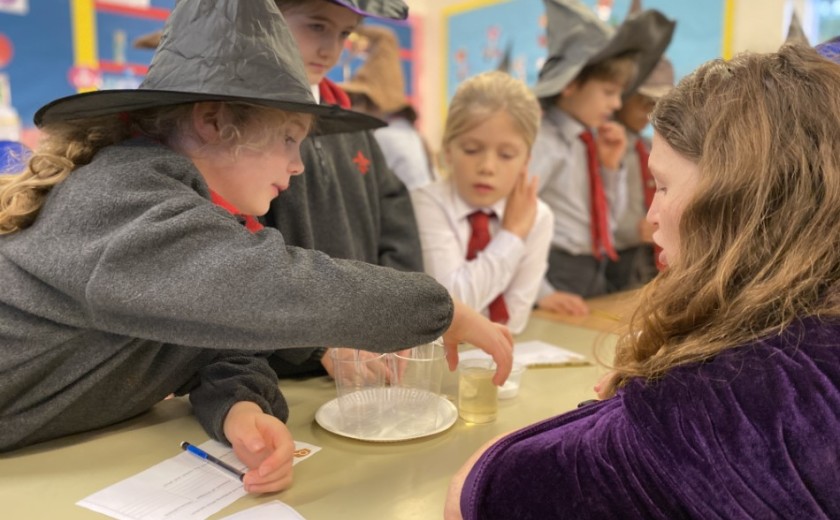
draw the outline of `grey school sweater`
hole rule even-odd
[[[289,189],[274,200],[264,219],[265,223],[280,230],[288,244],[321,251],[335,258],[357,260],[406,271],[423,272],[422,253],[413,207],[406,187],[388,167],[371,132],[363,131],[310,137],[300,145],[305,174],[291,179]],[[270,359],[271,364],[280,376],[290,376],[321,369],[320,354],[313,349],[288,349],[275,353]]]
[[[397,271],[360,262],[334,260],[322,253],[286,246],[280,233],[272,228],[251,234],[233,216],[210,202],[206,185],[190,161],[164,147],[146,142],[132,142],[103,149],[88,166],[80,167],[50,193],[35,223],[24,231],[0,237],[0,451],[109,424],[143,412],[171,392],[189,393],[196,415],[211,436],[223,439],[222,421],[232,403],[250,399],[284,420],[288,411],[266,360],[253,352],[305,346],[340,344],[384,352],[426,342],[440,336],[452,319],[452,303],[445,289],[427,275]]]

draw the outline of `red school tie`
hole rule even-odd
[[[257,218],[251,215],[246,215],[242,213],[234,206],[215,192],[211,190],[210,193],[212,202],[218,206],[223,208],[236,217],[244,219],[244,224],[247,229],[254,233],[263,229],[263,225],[259,222]]]
[[[649,159],[649,152],[646,145],[641,138],[636,139],[635,147],[639,160],[642,177],[643,188],[645,204],[645,208],[650,209],[656,189],[655,182],[650,172],[648,163]],[[659,261],[659,255],[662,249],[658,245],[654,244],[654,260],[658,269],[663,269],[664,267]]]
[[[599,170],[599,164],[596,144],[591,131],[587,130],[580,134],[580,138],[586,146],[590,191],[590,227],[592,246],[592,255],[600,261],[604,251],[612,261],[618,260],[618,256],[613,246],[608,220],[608,207],[602,181]]]
[[[470,214],[468,218],[471,228],[471,235],[469,241],[466,259],[471,260],[475,259],[479,251],[483,250],[490,242],[489,221],[491,216],[482,211],[477,211]],[[499,323],[506,324],[509,319],[509,315],[503,295],[499,294],[489,305],[489,316],[491,321]]]

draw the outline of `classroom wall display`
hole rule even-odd
[[[152,51],[133,48],[132,43],[135,38],[161,28],[176,0],[3,0],[0,4],[0,72],[8,77],[11,103],[18,113],[23,127],[23,141],[32,146],[36,138],[32,118],[39,107],[55,98],[95,89],[134,88],[142,80],[152,56]]]
[[[154,50],[137,48],[132,44],[137,38],[161,30],[176,0],[0,0],[0,85],[9,85],[0,89],[0,104],[8,102],[17,113],[22,127],[22,141],[32,147],[38,139],[32,119],[38,108],[56,98],[97,89],[132,89],[139,85],[147,71]],[[420,61],[412,49],[420,48],[420,18],[412,17],[403,22],[369,19],[365,23],[386,25],[396,32],[400,42],[408,96],[416,101]],[[339,64],[330,74],[331,79],[340,82],[349,77],[363,61],[365,57],[345,52]]]
[[[497,69],[501,63],[513,75],[533,86],[546,56],[547,49],[545,11],[544,2],[537,0],[473,0],[448,7],[444,12],[444,62],[447,71],[443,76],[443,111],[460,83],[468,77],[484,71]],[[642,8],[655,8],[678,23],[666,56],[673,62],[678,79],[709,59],[721,56],[731,57],[732,27],[735,0],[674,1],[670,0],[642,0]],[[630,9],[631,0],[580,0],[610,24],[619,25]]]

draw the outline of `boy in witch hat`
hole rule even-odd
[[[287,191],[275,200],[265,218],[266,224],[281,231],[288,244],[322,251],[333,257],[357,260],[405,271],[423,271],[422,253],[414,214],[406,187],[388,167],[385,158],[372,133],[360,128],[358,132],[313,137],[302,145],[301,152],[307,175],[294,180]],[[395,19],[406,19],[409,10],[403,1],[395,0],[274,0],[287,21],[301,53],[309,83],[315,96],[323,105],[350,108],[349,96],[325,76],[338,61],[347,39],[366,16]],[[330,357],[324,348],[281,351],[271,358],[272,365],[281,376],[316,371],[331,370]],[[355,355],[351,350],[342,352]]]
[[[626,129],[627,145],[623,163],[627,169],[626,183],[623,192],[627,199],[621,205],[622,211],[617,219],[614,237],[618,259],[609,261],[606,270],[608,285],[617,291],[638,287],[645,284],[655,276],[660,265],[657,260],[660,249],[654,245],[652,238],[653,229],[646,217],[657,187],[647,165],[651,144],[640,134],[649,124],[649,115],[658,99],[674,88],[674,67],[667,58],[662,57],[647,77],[640,77],[642,84],[634,91],[626,92],[621,107],[615,114],[615,119]],[[642,12],[641,0],[633,0],[627,17]]]
[[[613,243],[613,229],[624,172],[620,164],[626,147],[624,131],[617,123],[610,121],[614,111],[621,107],[622,92],[634,90],[640,78],[645,78],[661,56],[670,40],[675,24],[656,11],[650,10],[628,17],[616,31],[596,17],[594,13],[576,0],[545,0],[547,10],[549,54],[534,90],[546,110],[532,154],[531,170],[540,180],[540,196],[555,212],[555,227],[548,272],[538,305],[543,308],[558,311],[568,311],[569,293],[586,299],[609,291],[605,274],[606,264],[617,256]]]
[[[139,89],[98,91],[57,99],[38,110],[34,120],[46,135],[22,174],[0,176],[0,381],[0,452],[112,424],[144,412],[170,394],[189,394],[197,419],[211,437],[228,442],[249,469],[242,482],[249,492],[277,491],[290,485],[294,444],[284,423],[289,411],[265,356],[276,349],[304,345],[346,344],[383,352],[429,342],[443,333],[452,365],[457,362],[457,341],[465,340],[489,350],[501,366],[496,382],[502,383],[512,364],[510,333],[455,301],[431,277],[355,262],[333,260],[321,253],[288,247],[277,229],[246,229],[232,214],[210,201],[217,197],[245,215],[261,215],[292,177],[303,172],[298,146],[314,124],[322,133],[376,125],[376,120],[314,101],[297,48],[279,11],[270,0],[180,0],[168,20],[148,73]]]
[[[425,186],[434,180],[428,146],[414,125],[417,119],[417,114],[405,95],[405,80],[399,53],[399,43],[393,31],[383,26],[363,25],[355,30],[361,45],[366,46],[367,58],[349,81],[341,84],[341,88],[349,94],[353,109],[387,120],[389,126],[374,130],[374,135],[385,156],[387,164],[406,186],[410,190]]]

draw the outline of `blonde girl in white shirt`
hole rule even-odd
[[[421,238],[425,270],[449,290],[452,295],[496,321],[506,323],[513,333],[521,332],[525,326],[547,267],[548,252],[553,230],[553,217],[549,207],[537,199],[537,181],[528,175],[527,168],[539,123],[540,109],[536,99],[525,84],[505,73],[495,71],[477,75],[465,81],[458,89],[450,104],[442,145],[449,176],[411,192]],[[489,224],[489,243],[469,260],[474,225],[481,227],[481,220]],[[477,211],[485,214],[471,218]]]

